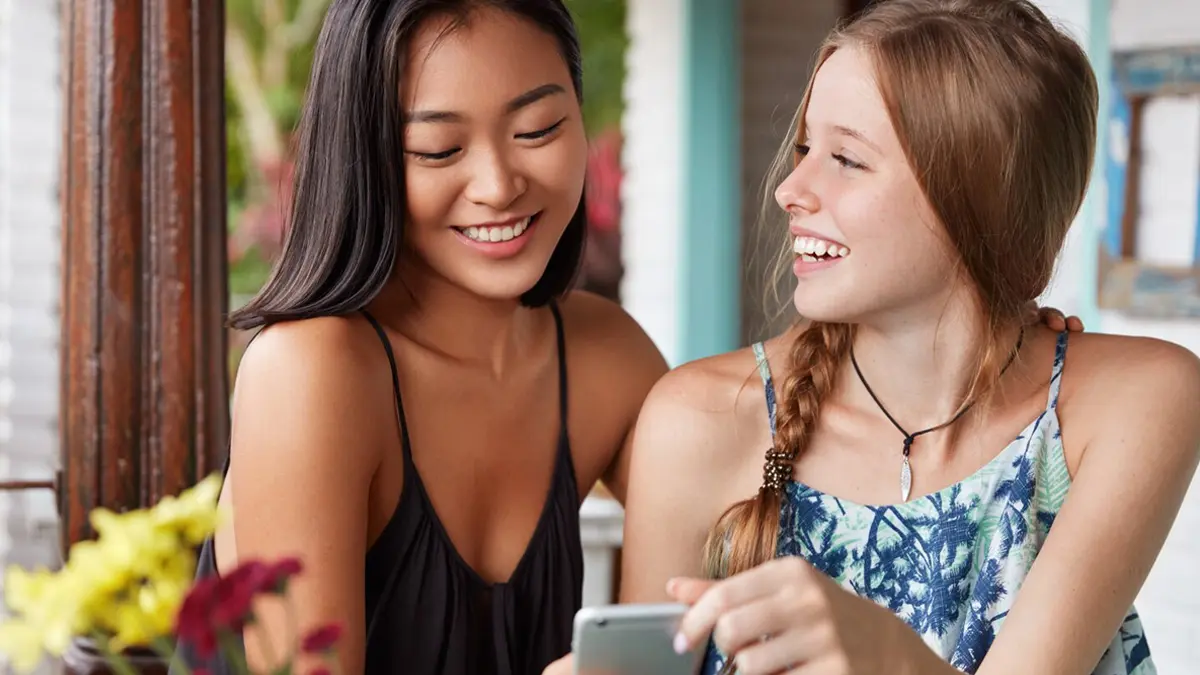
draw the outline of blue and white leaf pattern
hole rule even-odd
[[[802,557],[848,589],[891,609],[917,632],[931,648],[961,672],[975,673],[992,645],[1066,497],[1070,485],[1057,414],[1057,398],[1065,356],[1067,333],[1058,339],[1047,409],[991,462],[970,477],[950,487],[906,503],[883,506],[859,505],[798,483],[789,483],[781,514],[777,555]],[[1132,607],[1092,675],[1152,675],[1157,674],[1137,611]],[[711,644],[702,673],[718,674],[724,666],[724,657]]]

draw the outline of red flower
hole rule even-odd
[[[223,577],[205,577],[193,585],[181,606],[177,619],[176,634],[181,641],[192,644],[201,658],[206,658],[215,652],[220,634],[238,634],[252,619],[252,607],[255,597],[261,594],[282,594],[289,579],[301,571],[300,562],[294,558],[287,558],[272,564],[254,560],[246,561]]]
[[[282,594],[286,591],[287,585],[291,578],[299,574],[302,570],[302,565],[299,559],[293,557],[280,560],[271,566],[262,590],[269,593]]]
[[[340,637],[342,632],[341,626],[334,624],[329,624],[317,628],[308,633],[303,639],[302,644],[302,651],[311,654],[316,654],[328,652],[333,648]]]
[[[208,619],[216,587],[220,580],[215,577],[207,577],[199,580],[192,586],[182,603],[177,616],[176,631],[178,639],[194,646],[200,658],[209,658],[217,648],[217,637]]]
[[[239,632],[250,619],[253,599],[260,591],[269,577],[271,568],[263,562],[251,560],[240,565],[227,575],[221,578],[212,596],[210,608],[210,622],[215,629]]]

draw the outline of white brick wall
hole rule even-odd
[[[59,21],[59,0],[0,0],[0,479],[47,479],[57,467],[59,257],[60,253],[58,190],[61,127]],[[53,496],[47,491],[0,494],[0,564],[53,564],[57,558],[57,517]]]

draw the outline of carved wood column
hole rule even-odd
[[[224,98],[224,0],[63,0],[64,91],[62,364],[61,413],[62,470],[59,499],[64,547],[91,535],[87,512],[101,505],[120,510],[151,504],[164,494],[176,493],[221,466],[228,423],[224,317],[227,305]]]

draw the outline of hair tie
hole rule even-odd
[[[759,489],[781,494],[787,482],[791,480],[793,472],[793,463],[796,456],[794,452],[782,451],[773,446],[765,452],[763,486]]]

